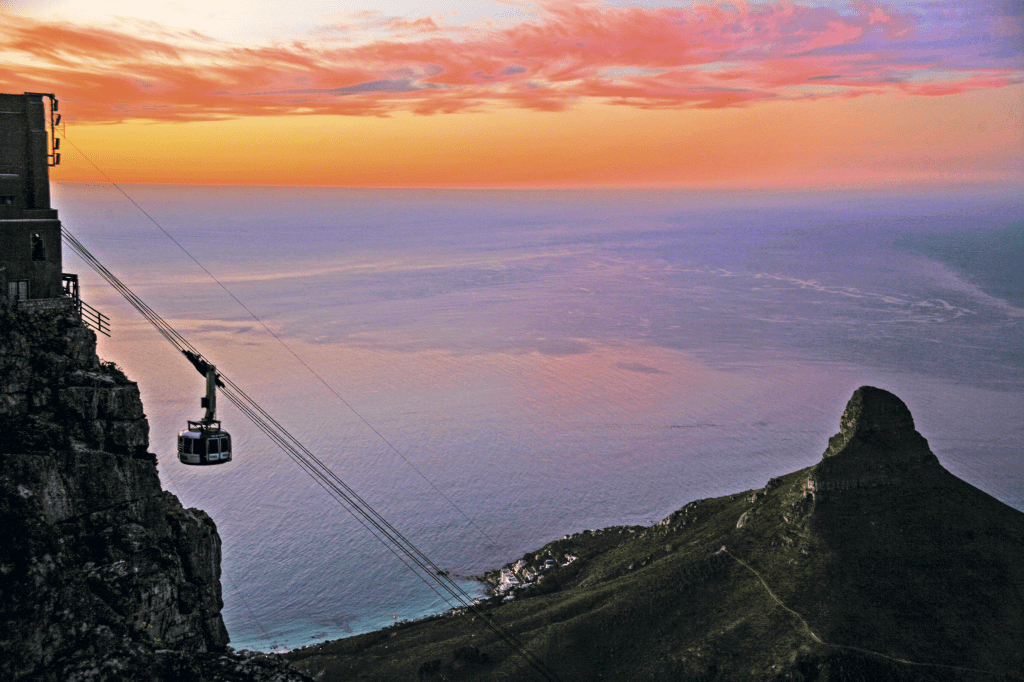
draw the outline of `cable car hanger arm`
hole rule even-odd
[[[201,375],[206,376],[212,368],[215,372],[215,382],[217,387],[224,388],[224,384],[219,373],[216,373],[214,365],[206,360],[201,354],[186,349],[182,349],[182,354],[188,359]]]

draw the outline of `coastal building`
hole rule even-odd
[[[59,122],[58,101],[53,94],[39,93],[0,94],[0,301],[6,298],[10,305],[25,308],[45,308],[66,307],[95,331],[109,336],[109,319],[80,299],[78,275],[62,272],[62,227],[55,209],[50,206],[49,168],[60,163],[60,139],[55,135]]]
[[[18,94],[0,94],[0,286],[0,293],[13,301],[51,299],[65,296],[62,267],[61,226],[56,210],[50,206],[49,167],[59,162],[59,142],[53,134],[58,119],[56,98],[50,95],[35,93]]]

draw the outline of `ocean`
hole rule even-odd
[[[869,383],[899,394],[942,463],[953,473],[1019,510],[1024,510],[1024,193],[1020,189],[899,192],[477,191],[124,185],[123,189],[166,233],[109,184],[54,184],[53,199],[65,228],[431,558],[479,593],[472,577],[569,533],[618,524],[650,524],[692,500],[743,491],[819,460],[853,389]],[[83,299],[112,318],[112,337],[100,339],[100,353],[140,383],[162,482],[185,503],[211,513],[223,540],[224,615],[234,648],[286,649],[375,629],[448,607],[225,400],[217,413],[234,438],[235,461],[224,466],[197,469],[176,463],[175,434],[201,415],[202,377],[83,263],[65,251],[65,271],[80,273]]]

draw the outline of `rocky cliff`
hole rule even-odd
[[[175,496],[161,489],[154,455],[148,451],[148,428],[138,388],[118,368],[97,358],[95,334],[83,326],[68,301],[54,300],[43,306],[12,308],[0,297],[0,607],[0,678],[7,680],[74,680],[301,679],[282,662],[227,651],[228,635],[221,617],[220,541],[214,521],[200,509],[184,509]]]
[[[916,431],[911,413],[901,399],[891,393],[874,387],[864,386],[855,391],[841,417],[839,433],[830,438],[821,462],[814,468],[808,480],[808,490],[820,497],[833,491],[908,483],[930,471],[940,468],[937,458],[930,450],[926,439]]]

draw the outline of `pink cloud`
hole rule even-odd
[[[36,21],[8,14],[0,14],[0,44],[10,67],[0,74],[0,89],[52,91],[74,102],[75,117],[108,122],[130,118],[190,120],[253,115],[306,114],[383,115],[400,110],[433,114],[481,108],[493,103],[549,111],[564,109],[585,98],[633,107],[734,107],[777,98],[851,97],[870,92],[897,92],[912,96],[935,96],[1022,82],[1020,49],[992,65],[993,46],[951,39],[936,48],[935,38],[950,30],[880,4],[859,0],[843,12],[784,1],[766,5],[737,2],[674,8],[613,7],[593,2],[552,2],[535,19],[498,27],[490,24],[449,28],[431,17],[409,20],[369,15],[357,18],[360,26],[334,25],[305,41],[252,47],[223,44],[198,34],[173,34],[149,26],[135,32]],[[352,45],[351,34],[365,35],[365,25],[376,26],[377,39]],[[1020,41],[1019,23],[1002,38],[1006,47]]]

